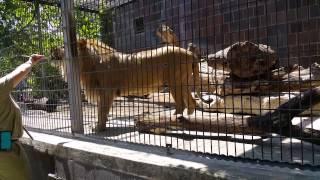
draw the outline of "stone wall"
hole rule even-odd
[[[279,53],[280,60],[280,64],[285,65],[299,63],[306,66],[315,61],[320,59],[320,1],[316,0],[230,0],[226,1],[218,0],[151,0],[147,1],[143,0],[137,0],[115,9],[114,30],[116,38],[116,48],[130,52],[152,47],[159,45],[159,41],[155,35],[155,29],[161,23],[165,23],[171,26],[179,37],[181,46],[186,47],[187,42],[193,42],[200,46],[203,55],[213,53],[226,47],[237,41],[249,40],[258,43],[268,44]],[[145,31],[141,33],[135,33],[134,20],[140,17],[144,17],[144,23]]]

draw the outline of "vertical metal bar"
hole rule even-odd
[[[218,116],[219,116],[217,112],[216,115],[218,128],[217,131],[217,143],[218,155],[222,154],[221,153],[220,140],[220,131],[219,124],[220,124]],[[216,19],[215,17],[218,13],[215,12],[221,12],[221,7],[217,6],[223,1],[219,2],[217,2],[213,1],[213,11],[215,16],[214,15],[213,22],[211,23],[216,24]],[[216,34],[216,28],[213,28],[213,40],[214,38],[213,47],[213,51],[216,52],[217,41],[216,40],[217,35]],[[218,94],[218,88],[220,85],[221,84],[217,83],[215,85],[215,94]],[[224,32],[223,23],[221,25],[221,32]],[[216,68],[214,71],[214,76],[217,77],[217,73]],[[216,61],[214,64],[215,68],[216,67],[217,65]],[[216,106],[217,110],[219,109],[220,111],[220,109],[221,108]],[[223,43],[222,42],[221,47],[223,47]],[[217,100],[217,97],[214,99]],[[226,107],[222,108],[225,109],[225,108]],[[227,114],[225,113],[224,113],[225,115]],[[224,40],[224,37],[223,38]]]
[[[280,125],[282,124],[281,121],[283,121],[280,117],[281,115],[279,114],[279,119],[280,119],[279,126],[280,148],[280,160],[282,161],[284,157],[283,146],[283,141],[282,143],[283,137],[283,129]],[[289,5],[287,0],[285,3],[285,22],[287,31],[289,29],[288,18],[288,11]],[[288,42],[287,42],[286,46],[288,50],[287,59],[287,67],[290,67],[290,52],[291,52],[289,47]],[[288,90],[289,98],[289,102],[292,97],[292,93],[290,89],[290,88]],[[291,87],[291,80],[289,78],[289,74],[287,75],[289,80],[288,81],[288,87],[289,87]],[[287,36],[287,34],[285,35],[281,35],[280,33],[281,38],[283,38],[283,36]],[[280,40],[281,46],[283,46],[283,44]],[[289,117],[290,115],[291,114],[289,110]],[[276,48],[279,50],[279,47]],[[279,32],[276,33],[279,34]],[[279,46],[279,44],[276,45]]]
[[[314,110],[313,112],[314,109],[312,105],[310,109],[311,119],[311,129],[314,129],[314,125],[313,127],[314,121],[314,116],[313,114]],[[311,144],[312,158],[312,165],[315,165],[315,154],[314,143]],[[308,26],[310,26],[311,22],[310,21],[310,15],[309,17],[310,11],[310,3],[308,0],[307,5],[308,8],[307,9],[308,14],[307,21]],[[310,46],[311,44],[309,39],[307,44],[308,48],[310,54],[311,53],[310,48]],[[312,82],[310,81],[309,85],[309,89],[313,88],[312,87]],[[313,130],[311,134],[311,139],[315,138],[314,137],[313,134]],[[309,77],[311,78],[311,70],[309,73]],[[309,68],[311,69],[311,64],[309,64]]]
[[[173,30],[174,25],[175,25],[173,20],[175,13],[174,14],[173,2],[174,1],[170,0],[170,5],[171,17],[170,17],[171,19],[170,20],[172,28]],[[177,85],[177,82],[176,77],[174,74],[174,78],[175,86],[183,86],[181,85],[183,84],[179,84]],[[175,64],[174,62],[174,67],[177,66],[179,66],[180,70],[180,74],[181,72],[181,64]],[[172,141],[173,143],[172,136],[173,135],[170,135],[170,143],[169,143],[172,147]],[[168,121],[169,125],[172,121],[172,118],[169,118],[169,123]],[[177,60],[176,59],[178,58],[174,57],[173,59],[176,63]],[[167,138],[166,136],[165,144],[168,144],[167,139]],[[177,87],[175,88],[176,94],[178,94],[177,89]],[[169,50],[168,44],[166,44],[166,45]],[[175,50],[176,49],[173,49],[173,53]],[[182,98],[181,96],[180,98]]]
[[[247,34],[248,36],[247,37],[249,41],[251,37],[253,40],[253,41],[257,41],[257,40],[259,37],[258,33],[256,39],[255,39],[254,33],[251,34],[250,31],[250,26],[251,28],[250,23],[251,25],[250,21],[250,17],[249,19],[250,15],[248,14],[250,14],[249,9],[249,0],[247,0],[246,5],[246,9],[248,10],[247,17],[249,20]],[[249,100],[250,107],[249,105],[250,109],[250,113],[252,114],[252,109],[257,107],[253,107],[252,102],[253,102],[252,97],[254,97],[250,94],[252,94],[252,90],[250,87],[249,92],[250,95],[249,96],[250,102]],[[251,141],[252,139],[251,145],[251,149],[254,149],[253,136],[251,136]],[[250,151],[252,152],[251,154],[253,159],[255,158],[255,154],[254,152],[256,151]],[[256,26],[254,29],[253,27],[253,32],[258,31]],[[251,131],[253,135],[253,128],[251,128]],[[252,34],[252,37],[251,36]]]
[[[265,29],[266,31],[266,40],[265,42],[269,49],[269,45],[270,47],[272,46],[268,43],[270,42],[269,40],[268,27],[269,27],[268,18],[269,16],[271,19],[271,14],[269,14],[268,7],[268,1],[266,0],[264,0],[265,14],[265,25],[262,26],[262,33]],[[268,102],[269,100],[268,106],[265,110],[271,111],[271,95],[272,95],[270,90],[269,89],[266,93],[268,96]],[[273,140],[271,135],[270,140],[270,156],[272,160],[273,158]],[[272,81],[268,75],[267,79],[268,83],[272,83]],[[267,58],[268,66],[269,64],[269,55]],[[257,35],[258,39],[260,39],[260,35],[258,33]],[[260,20],[263,21],[263,19]],[[272,24],[271,21],[270,24]]]
[[[297,53],[298,57],[298,65],[301,66],[301,56],[300,51],[303,47],[300,43],[300,31],[296,32],[297,36],[297,47],[299,48]],[[297,0],[295,1],[296,5],[295,9],[296,13],[296,23],[301,23],[302,26],[302,21],[303,17],[301,17],[301,13],[299,16],[299,10],[302,6],[302,1],[301,3],[301,7],[299,7],[299,1]],[[304,162],[304,153],[303,149],[304,145],[303,137],[301,131],[303,131],[301,128],[300,133],[300,138],[298,139],[301,139],[300,149],[301,153],[301,163],[303,166]],[[290,132],[290,160],[293,161],[293,152],[292,131],[292,124],[291,122],[289,128]],[[302,92],[301,78],[298,79],[299,88],[299,92]],[[302,117],[299,117],[300,121],[300,127],[304,127],[302,125],[303,122]],[[301,77],[301,70],[299,67],[298,73],[298,77]],[[287,39],[290,39],[288,37],[290,32],[288,28],[287,29]],[[299,105],[299,109],[302,109],[302,105],[300,100]],[[289,41],[287,40],[287,48],[289,48]],[[309,67],[310,69],[310,73],[311,71],[311,63]],[[301,98],[301,94],[298,94],[299,98]],[[312,117],[312,113],[310,116]]]
[[[144,5],[143,10],[145,29],[144,47],[144,48],[149,47],[147,48],[153,49],[152,44],[152,37],[150,32],[148,37],[147,29],[150,28],[151,33],[152,31],[152,25],[150,24],[154,23],[153,21],[149,22],[146,22],[145,19],[147,19],[146,16],[150,16],[151,9],[152,7],[151,5],[147,6]],[[151,64],[150,67],[148,65],[147,67],[152,69],[151,74],[151,76],[148,70],[145,76],[147,76],[147,79],[146,81],[149,82],[149,80],[148,78],[151,78],[151,82],[153,79],[153,64],[151,60]],[[153,82],[150,88],[149,85],[149,83],[146,83],[146,87],[144,87],[148,90],[143,92],[149,92],[149,88],[153,89]],[[148,134],[148,143],[150,146],[151,142],[151,136],[152,135]],[[150,101],[148,101],[147,104],[147,111],[150,112]],[[157,2],[152,0],[153,6],[156,6],[157,4]],[[150,43],[148,46],[147,42],[147,39],[149,37]],[[153,58],[153,54],[151,52],[151,59]],[[154,110],[154,102],[153,105],[152,110]],[[149,11],[146,13],[147,9]],[[145,111],[144,109],[143,111]],[[150,76],[152,77],[149,77]]]
[[[241,28],[241,18],[242,18],[240,14],[240,7],[239,0],[234,3],[237,3],[231,6],[234,6],[234,9],[237,8],[236,12],[238,13],[238,17],[236,21],[236,17],[234,17],[234,21],[236,22],[238,19],[238,43],[242,42],[241,41],[241,36],[240,38],[241,31],[240,26]],[[243,99],[242,100],[243,96],[242,92],[240,92],[240,93],[240,98],[241,108],[240,106],[239,110],[243,110],[242,106],[243,104],[242,105]],[[234,142],[234,153],[236,156],[237,152],[237,144],[238,143]],[[234,98],[235,96],[231,99],[233,99],[232,103],[233,103],[233,113],[235,113],[234,110],[237,110],[236,106],[235,108],[234,105],[235,107],[235,102]],[[235,118],[233,118],[233,130],[235,131]],[[236,134],[234,131],[233,136],[234,137],[236,137]],[[231,16],[234,16],[234,13],[231,13]],[[240,69],[242,64],[243,63],[240,63]],[[243,57],[240,57],[240,59],[241,61]],[[243,118],[243,114],[241,117]],[[236,6],[238,7],[235,7]]]
[[[43,43],[42,45],[43,38],[42,34],[41,21],[40,6],[39,2],[36,2],[35,8],[37,21],[38,38],[39,53],[42,54],[43,54]],[[42,90],[46,90],[45,89],[46,86],[45,86],[43,78],[45,77],[45,75],[44,64],[41,64],[41,75],[42,77],[41,82],[41,86]],[[44,91],[44,95],[48,97],[48,95],[47,91]]]
[[[268,30],[269,26],[268,17],[272,18],[271,17],[271,15],[272,11],[269,15],[268,6],[268,2],[269,1],[265,0],[264,5],[265,3],[265,17],[266,25],[262,27],[262,31],[266,30],[266,40],[265,42],[268,47],[268,48],[272,46],[273,45],[269,44],[270,42],[269,38],[269,34]],[[275,94],[272,94],[271,90],[268,90],[268,101],[269,101],[267,110],[269,111],[274,110],[271,107],[271,94],[272,96]],[[270,158],[272,161],[273,157],[273,137],[271,136],[269,137],[270,141]],[[273,84],[273,83],[270,77],[268,76],[267,78],[268,82]],[[258,39],[260,39],[260,35],[258,33],[257,35]],[[270,132],[272,129],[272,127],[270,127]],[[268,64],[269,62],[269,60],[268,59]],[[272,24],[272,22],[269,23]],[[269,56],[267,58],[269,59]],[[271,118],[270,116],[269,118]]]
[[[275,6],[275,24],[278,25],[278,20],[280,19],[279,16],[281,16],[280,12],[278,10],[278,3],[280,3],[276,0],[274,0]],[[281,99],[281,92],[279,86],[279,84],[277,84],[278,88],[278,95],[277,93],[278,99],[278,106],[282,105],[281,104],[280,97]],[[278,51],[279,47],[279,35],[280,34],[276,33],[276,43],[275,47]],[[270,144],[272,145],[271,148],[272,150],[273,148],[273,136],[270,136]],[[271,161],[273,158],[273,151],[271,151]],[[268,29],[267,31],[267,37],[269,34]],[[271,119],[271,114],[269,118]],[[272,127],[269,128],[272,130]],[[279,71],[278,69],[278,73],[279,75]],[[275,146],[277,146],[276,143]],[[280,65],[280,60],[279,63]],[[268,43],[267,45],[269,45]]]
[[[71,129],[72,133],[78,133],[83,134],[84,130],[83,125],[83,121],[81,101],[81,90],[79,76],[79,64],[77,60],[76,32],[73,14],[72,15],[73,9],[73,1],[67,0],[61,0],[62,17],[63,29],[64,42],[65,54],[65,60],[67,71],[67,77],[69,93],[70,107],[71,125]]]
[[[183,12],[184,12],[183,16],[183,20],[181,20],[185,23],[184,24],[182,32],[184,32],[184,37],[182,37],[180,34],[180,38],[184,38],[183,39],[182,42],[180,39],[180,43],[184,43],[185,46],[187,39],[187,19],[186,17],[188,13],[187,14],[186,7],[186,0],[184,0],[183,3]],[[185,144],[186,143],[184,139],[182,139],[183,145],[183,150],[187,150]],[[185,128],[185,125],[183,120],[182,127]]]

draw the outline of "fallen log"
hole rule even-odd
[[[209,95],[209,97],[203,97],[206,99],[210,99],[214,100],[210,104],[206,104],[201,102],[197,103],[200,105],[201,110],[208,112],[219,112],[235,114],[263,115],[271,111],[272,112],[278,108],[281,105],[289,101],[290,99],[300,95],[300,92],[292,92],[290,93],[272,94],[268,96],[244,95],[242,96],[239,95],[231,96],[223,96]],[[301,113],[301,115],[320,115],[320,103],[315,104],[315,105]]]
[[[320,88],[315,88],[305,92],[291,99],[277,108],[274,112],[270,112],[262,116],[249,116],[219,113],[208,113],[196,111],[196,114],[186,117],[178,117],[171,111],[164,113],[156,113],[158,114],[151,113],[140,115],[135,117],[135,124],[139,131],[145,132],[166,133],[167,130],[185,130],[194,131],[237,134],[264,135],[267,133],[277,133],[281,135],[299,139],[316,144],[320,144],[320,131],[315,129],[307,128],[297,125],[292,125],[292,119],[310,107],[320,102]]]
[[[257,115],[264,115],[269,112],[273,112],[275,110],[281,105],[293,98],[301,94],[298,92],[290,92],[292,93],[273,94],[266,96],[247,95],[239,96],[241,95],[231,96],[227,96],[205,95],[203,99],[212,99],[212,103],[208,104],[198,101],[198,109],[205,112],[216,113],[238,114]],[[168,93],[154,93],[150,94],[149,98],[142,102],[148,103],[147,102],[164,106],[174,106],[175,104],[173,97]],[[302,112],[301,115],[305,116],[306,115],[316,116],[320,116],[320,103],[318,103]]]
[[[273,122],[267,121],[270,125],[265,127],[269,128],[261,128],[262,125],[256,122],[260,118],[264,120],[265,116],[259,117],[261,116],[254,117],[220,113],[203,114],[200,111],[198,116],[190,116],[186,117],[182,116],[177,116],[170,113],[152,114],[154,113],[141,115],[135,117],[135,126],[139,132],[147,133],[164,134],[170,134],[174,131],[188,131],[209,132],[227,134],[236,134],[258,136],[267,136],[268,133],[277,133],[283,136],[299,139],[318,144],[320,144],[320,130],[313,129],[300,127],[299,125],[292,125],[288,128],[271,127],[272,123]],[[278,121],[275,118],[274,122]],[[275,116],[271,116],[274,118]]]
[[[267,74],[262,76],[257,79],[247,79],[232,77],[228,74],[230,72],[219,70],[213,70],[213,68],[205,68],[205,63],[201,70],[201,76],[203,87],[211,87],[203,90],[207,90],[213,94],[216,94],[221,96],[241,94],[257,94],[262,95],[275,93],[279,93],[291,91],[305,91],[311,88],[316,87],[320,85],[320,64],[314,63],[308,68],[304,68],[300,66],[296,66],[293,68],[281,68],[275,69]]]
[[[136,128],[137,127],[139,131],[146,132],[150,132],[154,131],[161,132],[168,130],[186,130],[195,131],[214,132],[227,133],[250,134],[260,135],[265,134],[260,129],[250,128],[246,128],[249,126],[247,121],[250,116],[245,116],[228,114],[220,113],[205,113],[197,111],[198,115],[193,115],[186,117],[181,116],[179,117],[173,114],[174,113],[170,111],[165,113],[150,114],[146,114],[135,117]]]
[[[245,78],[256,77],[265,73],[269,71],[273,65],[275,65],[277,58],[275,51],[270,47],[266,45],[261,44],[257,44],[247,41],[242,42],[238,42],[224,49],[217,52],[218,53],[208,55],[208,65],[216,69],[223,69],[229,71],[233,75],[240,78]]]
[[[297,134],[301,138],[297,138],[316,144],[320,144],[320,131],[313,129],[301,129],[298,127],[292,126],[291,121],[293,118],[312,106],[320,102],[320,88],[318,87],[307,91],[283,104],[273,112],[270,112],[262,116],[253,117],[247,118],[247,122],[250,128],[256,128],[265,131],[269,131],[281,134],[281,135],[290,136],[293,134]]]

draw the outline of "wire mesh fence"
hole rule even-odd
[[[36,52],[47,55],[49,60],[35,67],[32,76],[18,86],[13,95],[21,107],[24,125],[28,128],[69,134],[81,132],[86,136],[97,138],[166,147],[211,154],[223,155],[231,157],[285,162],[316,166],[320,165],[319,134],[320,128],[318,98],[319,75],[320,17],[319,1],[290,0],[197,0],[78,0],[73,2],[50,0],[30,1],[0,1],[1,25],[1,72],[3,76],[24,60],[24,55]]]

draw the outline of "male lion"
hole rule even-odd
[[[127,54],[119,52],[112,48],[96,40],[81,39],[77,41],[78,57],[76,58],[79,62],[80,70],[80,81],[87,97],[93,97],[90,100],[98,104],[98,124],[97,131],[102,131],[106,129],[106,120],[114,99],[119,96],[126,96],[131,95],[140,96],[154,92],[158,92],[162,85],[167,84],[174,99],[176,106],[175,114],[183,114],[184,109],[187,109],[188,114],[192,114],[196,107],[196,102],[191,93],[190,81],[194,79],[196,85],[199,85],[199,70],[196,57],[192,52],[182,48],[171,46],[167,46],[159,48],[131,54]],[[64,48],[56,48],[51,52],[52,60],[62,60],[64,57]],[[201,97],[199,88],[197,88],[197,95]],[[59,63],[64,70],[64,63]]]

